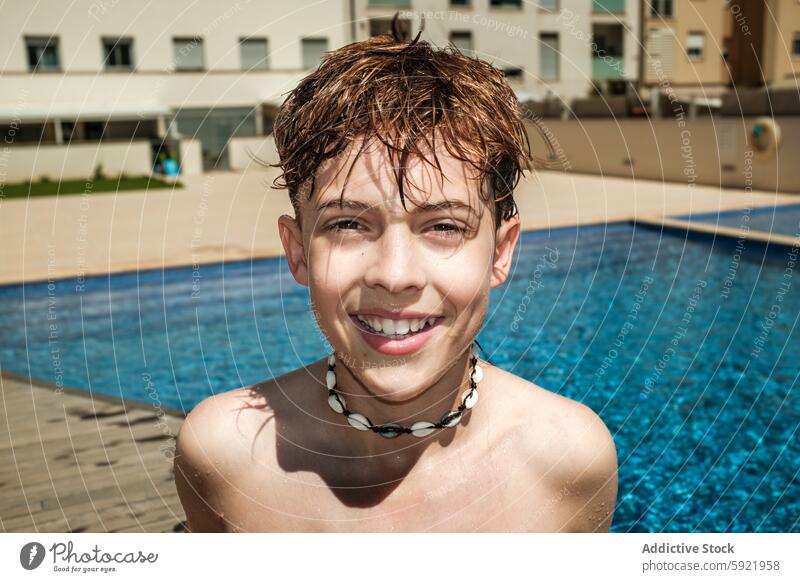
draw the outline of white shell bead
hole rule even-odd
[[[478,365],[476,364],[474,370],[472,374],[472,378],[475,383],[479,383],[483,378],[483,372],[482,368]]]
[[[342,413],[344,409],[343,407],[345,404],[344,399],[336,394],[331,394],[328,398],[329,405],[334,411],[338,413]]]
[[[335,354],[331,354],[328,356],[327,363],[329,366],[333,366],[335,363]]]
[[[327,387],[329,390],[334,388],[336,385],[336,376],[334,371],[330,370],[328,370],[326,376],[326,381]]]
[[[358,413],[353,413],[346,417],[350,425],[357,429],[365,431],[369,429],[370,424],[368,419],[365,416]]]
[[[410,427],[413,435],[417,437],[422,437],[426,436],[430,434],[435,430],[435,426],[433,423],[426,421],[420,421],[415,423]]]
[[[474,407],[478,400],[478,390],[468,389],[462,395],[462,402],[468,410]]]

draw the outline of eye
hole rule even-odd
[[[351,230],[357,230],[360,225],[357,221],[350,219],[343,219],[335,222],[327,226],[326,230],[337,232]]]
[[[437,232],[443,233],[446,237],[450,237],[464,234],[466,231],[466,229],[458,226],[458,225],[450,223],[439,223],[431,227]],[[442,230],[438,230],[441,226]]]

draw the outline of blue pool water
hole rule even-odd
[[[678,219],[711,224],[736,228],[741,227],[752,230],[794,237],[800,236],[800,204],[785,205],[754,208],[745,208],[727,211],[678,216]]]
[[[622,224],[523,234],[511,280],[492,291],[490,312],[478,340],[494,364],[590,406],[601,415],[615,437],[620,463],[620,486],[613,531],[800,531],[800,446],[798,440],[800,401],[798,397],[800,286],[790,249],[711,244]],[[161,405],[189,409],[209,394],[260,381],[311,362],[330,351],[312,316],[307,289],[294,283],[282,258],[261,261],[92,278],[79,290],[74,280],[0,288],[0,368],[47,381]]]

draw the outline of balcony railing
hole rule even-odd
[[[412,1],[408,0],[368,0],[368,6],[379,6],[402,7],[410,7]]]
[[[597,14],[618,13],[625,13],[625,0],[592,0],[592,12]]]
[[[622,79],[624,76],[624,63],[622,57],[603,56],[605,57],[593,57],[592,64],[592,80],[609,80]]]

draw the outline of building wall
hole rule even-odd
[[[542,120],[552,137],[557,155],[555,160],[556,168],[574,172],[683,183],[692,183],[778,192],[800,192],[800,166],[795,162],[800,156],[800,116],[775,118],[783,136],[777,154],[766,158],[745,153],[754,149],[748,134],[756,118],[700,118],[689,120],[682,126],[674,119],[618,119],[569,121]],[[528,132],[535,155],[543,156],[547,150],[538,131],[530,124]]]
[[[276,71],[301,70],[300,36],[328,37],[331,49],[349,42],[345,9],[346,1],[318,2],[304,8],[293,0],[226,0],[197,0],[188,3],[181,0],[161,0],[156,4],[117,0],[78,0],[66,3],[59,0],[43,0],[35,3],[21,2],[8,3],[3,9],[3,28],[16,34],[0,34],[0,73],[27,72],[28,68],[22,38],[27,35],[46,36],[55,33],[60,36],[62,67],[67,73],[95,73],[102,70],[101,36],[133,36],[136,68],[143,73],[161,73],[172,70],[173,52],[172,37],[204,36],[206,68],[215,71],[240,71],[239,37],[268,37],[271,67]]]
[[[792,85],[800,73],[800,57],[793,57],[791,53],[794,34],[800,31],[800,0],[740,0],[733,2],[726,0],[673,0],[674,11],[672,19],[652,17],[648,8],[645,15],[645,45],[654,53],[658,52],[658,44],[670,45],[671,56],[663,59],[668,80],[675,86],[691,85],[704,86],[728,84],[731,79],[722,57],[724,41],[738,34],[743,42],[742,50],[743,65],[749,69],[746,73],[755,73],[755,77],[760,77],[754,67],[760,67],[764,81],[771,85]],[[689,31],[702,30],[706,31],[705,56],[702,60],[691,60],[686,53],[686,44]],[[671,33],[668,40],[654,41],[649,32],[653,28],[662,29]],[[649,85],[658,81],[652,66],[648,65],[645,79]],[[753,59],[751,42],[761,48],[757,59]]]
[[[730,80],[722,55],[725,38],[731,36],[732,20],[730,11],[725,0],[673,0],[673,17],[653,17],[648,7],[645,13],[645,44],[652,58],[658,49],[653,47],[652,41],[648,42],[651,28],[662,30],[661,44],[672,53],[666,58],[661,57],[665,77],[675,86],[690,85],[723,85]],[[705,32],[705,50],[702,58],[691,58],[687,55],[686,48],[689,32]],[[646,81],[651,84],[658,82],[658,76],[651,63],[646,69]]]
[[[132,176],[142,176],[151,174],[151,151],[149,141],[132,141],[116,143],[81,143],[68,146],[50,145],[22,145],[8,148],[6,172],[2,176],[3,182],[10,183],[33,181],[46,177],[51,180],[88,179],[94,174],[95,168],[101,165],[104,176],[116,177],[123,173]]]
[[[763,50],[767,66],[768,79],[773,85],[790,86],[796,86],[797,79],[800,75],[800,56],[792,56],[792,46],[794,35],[800,31],[800,2],[796,0],[766,0],[765,26],[773,32],[764,35],[764,46]]]
[[[58,129],[62,122],[141,120],[157,121],[158,137],[164,137],[170,119],[178,109],[207,109],[222,117],[234,108],[258,109],[262,104],[278,105],[307,71],[303,61],[302,37],[326,38],[328,51],[350,42],[349,2],[341,0],[299,4],[293,0],[159,0],[156,4],[121,0],[42,0],[38,2],[13,2],[3,7],[0,46],[0,124],[36,125],[46,121]],[[83,149],[71,154],[74,144],[57,155],[50,150],[34,169],[29,163],[21,164],[36,174],[48,173],[55,177],[72,173],[83,174]],[[53,37],[58,39],[59,69],[30,71],[25,37]],[[105,68],[102,38],[132,37],[133,69],[110,71]],[[203,69],[194,71],[176,70],[173,38],[202,37]],[[241,60],[240,39],[249,37],[266,38],[269,70],[248,70]],[[75,169],[60,167],[61,157],[71,159],[77,155]],[[261,133],[266,125],[259,114],[254,133]],[[55,160],[52,166],[43,170],[46,158]],[[25,161],[27,150],[14,155]],[[145,174],[152,167],[148,159]]]
[[[327,37],[330,50],[349,42],[349,31],[342,1],[317,3],[304,9],[291,0],[241,0],[237,1],[199,0],[189,3],[178,0],[161,0],[155,4],[116,0],[77,0],[67,3],[56,0],[43,0],[37,3],[15,2],[3,7],[3,33],[0,37],[0,109],[18,105],[27,110],[66,111],[132,109],[135,115],[137,106],[163,105],[169,107],[254,106],[265,101],[280,102],[282,93],[292,88],[302,75],[301,36]],[[61,72],[29,72],[24,37],[58,35]],[[202,36],[206,71],[196,72],[174,72],[172,37]],[[104,71],[101,37],[133,37],[134,71]],[[270,71],[246,71],[241,68],[239,39],[248,36],[268,38]]]
[[[621,23],[626,29],[624,40],[624,78],[635,80],[638,73],[638,42],[639,0],[623,0],[624,11],[616,13],[593,14],[591,0],[559,0],[555,11],[541,7],[539,2],[522,1],[521,7],[492,7],[489,0],[472,0],[469,6],[452,6],[448,0],[415,0],[372,3],[368,0],[355,0],[357,19],[357,38],[361,40],[369,36],[369,18],[390,18],[396,12],[400,12],[402,17],[413,19],[412,37],[419,31],[420,14],[425,15],[425,28],[421,38],[439,46],[447,46],[451,31],[471,31],[476,56],[493,63],[497,68],[518,67],[523,69],[522,80],[508,80],[521,97],[545,97],[550,91],[567,103],[578,97],[586,97],[590,90],[592,77],[592,23]],[[544,80],[540,78],[540,33],[559,33],[560,58],[558,79]]]

